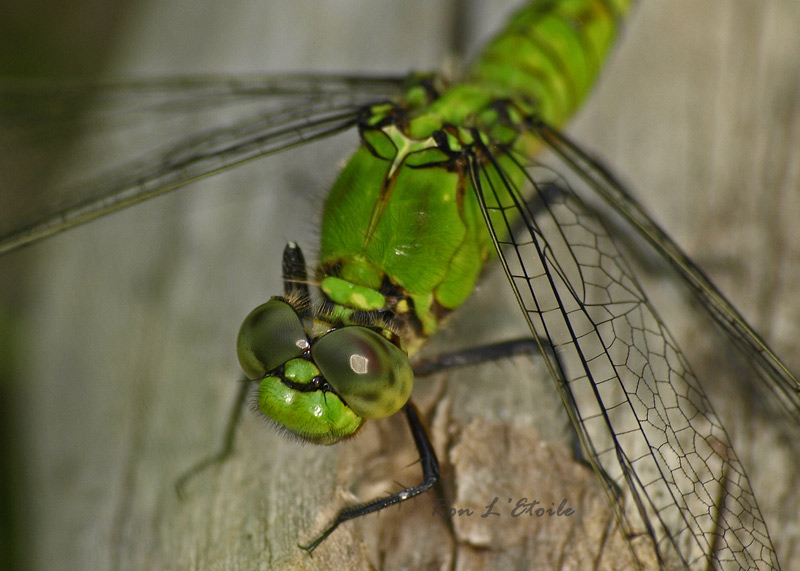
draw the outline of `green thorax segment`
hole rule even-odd
[[[342,170],[327,199],[323,216],[318,276],[329,299],[343,307],[390,314],[386,319],[402,329],[408,350],[413,351],[422,339],[435,331],[441,318],[466,300],[493,248],[469,177],[469,165],[482,160],[479,148],[490,149],[496,165],[482,170],[485,175],[513,185],[521,184],[524,176],[509,154],[531,157],[541,145],[532,126],[539,121],[560,127],[585,98],[615,37],[621,19],[632,2],[620,0],[565,0],[558,2],[533,2],[514,15],[505,30],[491,41],[460,82],[443,89],[432,88],[436,81],[424,80],[409,89],[404,99],[395,104],[375,105],[363,116],[360,127],[361,145]]]

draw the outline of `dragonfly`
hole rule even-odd
[[[187,309],[189,308],[183,310],[186,311],[187,314],[189,314],[194,310],[192,309]],[[273,264],[270,266],[274,267],[277,267],[277,264]],[[167,262],[165,261],[165,263],[169,263]],[[263,265],[267,265],[266,263]],[[316,450],[315,453],[316,455]]]

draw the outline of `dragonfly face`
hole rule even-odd
[[[332,444],[355,434],[365,419],[385,418],[398,412],[408,400],[413,386],[413,374],[407,356],[386,338],[366,327],[355,325],[333,328],[329,323],[322,334],[311,332],[322,324],[321,316],[314,316],[311,327],[306,328],[296,308],[280,298],[275,298],[255,309],[247,316],[239,332],[237,350],[242,368],[250,379],[259,380],[258,407],[265,416],[302,439],[318,444]]]

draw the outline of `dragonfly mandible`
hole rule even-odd
[[[171,327],[176,327],[176,323],[184,316],[189,323],[186,327],[191,327],[191,321],[189,318],[197,312],[197,304],[186,301],[187,297],[184,297],[182,302],[177,303],[176,312],[172,314],[174,318],[168,320]],[[183,276],[177,281],[181,281],[186,285],[185,290],[189,291],[192,287],[201,289],[203,293],[210,294],[212,289],[212,288],[207,285],[207,281],[202,279],[191,279],[192,274],[192,270],[185,270],[189,273],[180,274]],[[223,234],[231,231],[235,229],[240,230],[242,226],[248,229],[256,228],[261,224],[263,224],[261,216],[256,216],[255,219],[251,223],[238,221],[230,221],[229,223],[223,224],[221,231]],[[145,367],[145,369],[141,376],[146,376],[150,373],[146,369],[148,365],[148,360],[137,361],[136,363],[127,363],[124,359],[116,363],[113,368],[118,369],[130,370],[139,367]],[[150,233],[146,224],[144,226],[140,226],[131,233],[127,235],[126,243],[135,242],[140,242],[146,239],[146,235]],[[145,340],[139,342],[152,343],[159,347],[169,347],[169,344],[175,342],[173,338],[166,339],[159,341],[158,336],[154,333],[152,329],[147,329],[150,333]],[[277,261],[276,263],[277,255],[272,262],[263,258],[250,262],[259,269],[258,272],[264,272],[263,268],[275,268],[279,267]],[[159,273],[165,267],[169,266],[174,262],[159,248],[162,254],[161,264],[154,267],[151,272]],[[207,344],[203,342],[202,335],[203,328],[192,328],[194,335],[199,336],[196,340],[197,342],[205,347],[206,347],[215,343],[210,339],[216,339],[216,334],[212,335]],[[146,274],[139,278],[139,281],[133,280],[131,287],[136,291],[136,284],[148,283],[149,284],[153,283]],[[143,406],[142,402],[150,402],[148,399],[153,395],[148,396],[148,391],[143,391],[145,396],[139,395],[139,400],[133,399],[133,402],[138,402],[140,407]],[[218,390],[214,388],[211,389],[198,386],[200,381],[195,378],[195,379],[191,386],[197,391],[208,390]],[[285,231],[282,240],[290,238],[295,238],[294,232],[290,230],[291,231]],[[227,257],[227,255],[221,246],[216,246],[218,254],[221,258]],[[183,375],[177,368],[172,375],[162,375],[162,376],[174,377]],[[320,158],[316,152],[312,152],[310,155],[310,160],[319,160]],[[267,249],[262,246],[258,248],[262,256],[267,255],[263,250]],[[250,278],[254,281],[259,281],[259,273]],[[134,294],[132,299],[128,299],[130,303],[136,303],[136,294]],[[257,289],[261,290],[259,295],[263,296],[265,291],[260,287]],[[205,240],[201,240],[203,247],[208,247]],[[106,329],[106,333],[98,333],[99,336],[108,336]],[[301,176],[299,184],[301,185],[305,182],[302,177]],[[147,214],[141,214],[140,216],[146,220],[147,218]],[[75,264],[82,270],[83,269],[82,262],[79,264]],[[203,275],[206,275],[206,272],[211,273],[211,270],[203,270]],[[214,441],[214,435],[209,435],[209,440]],[[248,210],[254,211],[257,207],[251,206]],[[103,221],[102,224],[113,224],[113,222],[109,222]],[[173,228],[176,236],[178,235],[178,229]],[[201,400],[198,394],[193,397],[198,400]],[[125,246],[122,251],[126,251],[130,246]],[[156,331],[161,330],[165,330],[162,328],[155,328]],[[174,217],[171,226],[175,226]],[[215,295],[213,301],[218,302],[218,301]],[[114,232],[114,230],[104,230],[107,232]],[[56,344],[60,344],[59,345],[65,342],[63,340]],[[240,442],[247,439],[245,438],[240,438]],[[241,310],[237,313],[233,312],[237,315],[241,314]],[[240,454],[245,455],[245,451],[241,451]],[[298,484],[299,488],[304,488],[304,486]],[[98,370],[98,375],[102,376],[102,374]],[[219,343],[223,346],[228,346],[223,343]],[[122,321],[122,323],[130,323],[127,321]],[[89,343],[81,343],[87,345],[92,345]],[[205,192],[210,195],[210,190]],[[230,276],[226,276],[226,279],[230,279]],[[140,310],[140,315],[144,313],[144,312]],[[69,379],[73,377],[73,375],[69,375]],[[319,453],[314,450],[315,455]],[[148,252],[152,252],[154,250],[148,250]],[[203,268],[203,263],[201,263],[201,268]],[[203,183],[207,185],[212,183]],[[180,245],[181,241],[176,243]],[[278,253],[280,248],[277,248],[278,252],[274,253]],[[99,366],[99,362],[98,364],[92,366]],[[192,414],[191,412],[187,412],[187,414]],[[223,198],[223,202],[227,200]],[[203,285],[199,285],[201,281]],[[222,334],[220,334],[220,338],[222,338]],[[53,344],[53,340],[51,340],[51,344]],[[102,398],[99,402],[103,402]],[[191,376],[196,377],[196,374]],[[224,376],[220,374],[219,377]],[[224,383],[220,383],[219,384],[224,385]],[[116,390],[123,390],[119,388]],[[202,422],[201,426],[205,424]],[[191,234],[191,227],[190,230],[190,236]],[[329,172],[333,172],[331,169]],[[144,305],[148,305],[146,302]],[[113,220],[113,218],[108,220]],[[225,333],[230,333],[229,331]]]

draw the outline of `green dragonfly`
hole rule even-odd
[[[373,95],[367,90],[368,86],[363,84],[368,82],[359,81],[361,82],[354,82],[359,88],[358,92],[359,96],[363,96],[365,98],[364,101],[369,101],[371,97],[378,97]],[[197,311],[197,307],[177,307],[179,316],[181,312],[185,312],[185,318],[190,319],[193,313]],[[383,89],[387,89],[392,90],[392,82],[386,82],[386,85],[382,85],[381,82],[375,82],[369,81],[369,85],[374,87],[378,90]],[[260,260],[255,261],[255,265],[262,267],[277,267],[277,264],[268,265],[268,262],[263,262],[259,259]],[[307,115],[304,113],[308,110],[303,107],[299,107],[297,111],[301,111],[305,114],[301,115],[304,121],[307,120]],[[341,83],[336,81],[332,81],[330,85],[337,89],[341,89]],[[172,262],[166,257],[163,261],[163,265],[168,265]],[[146,237],[142,236],[140,237],[138,232],[134,239],[139,239],[146,240]],[[252,225],[258,225],[258,218],[253,220]],[[192,287],[198,287],[198,284],[186,284],[187,286]],[[253,280],[258,280],[258,274],[253,276]],[[169,340],[164,338],[163,342],[168,344]],[[291,232],[286,237],[288,238],[293,237]],[[350,92],[349,90],[345,90],[347,95],[349,96]],[[176,370],[175,375],[180,375],[181,373]],[[118,363],[115,367],[125,366]],[[313,155],[312,154],[311,158],[315,159],[318,158]],[[202,343],[204,341],[199,338],[198,342]],[[137,367],[142,366],[141,364],[136,364]],[[305,90],[305,85],[300,88]],[[129,241],[133,236],[128,236]],[[202,285],[201,288],[205,288],[207,286]],[[201,388],[197,390],[208,390]],[[315,85],[317,85],[316,82],[311,82]],[[139,403],[143,402],[142,400],[138,400]],[[303,487],[302,485],[298,486],[302,489]],[[567,147],[560,147],[565,149],[569,147]],[[615,475],[608,474],[612,477]],[[302,178],[300,178],[301,184],[302,182]],[[109,376],[113,378],[113,374]],[[281,84],[285,86],[287,84]],[[300,95],[299,93],[294,95]],[[315,486],[318,484],[312,484]],[[135,303],[135,300],[132,301]],[[145,397],[145,401],[147,400]]]

